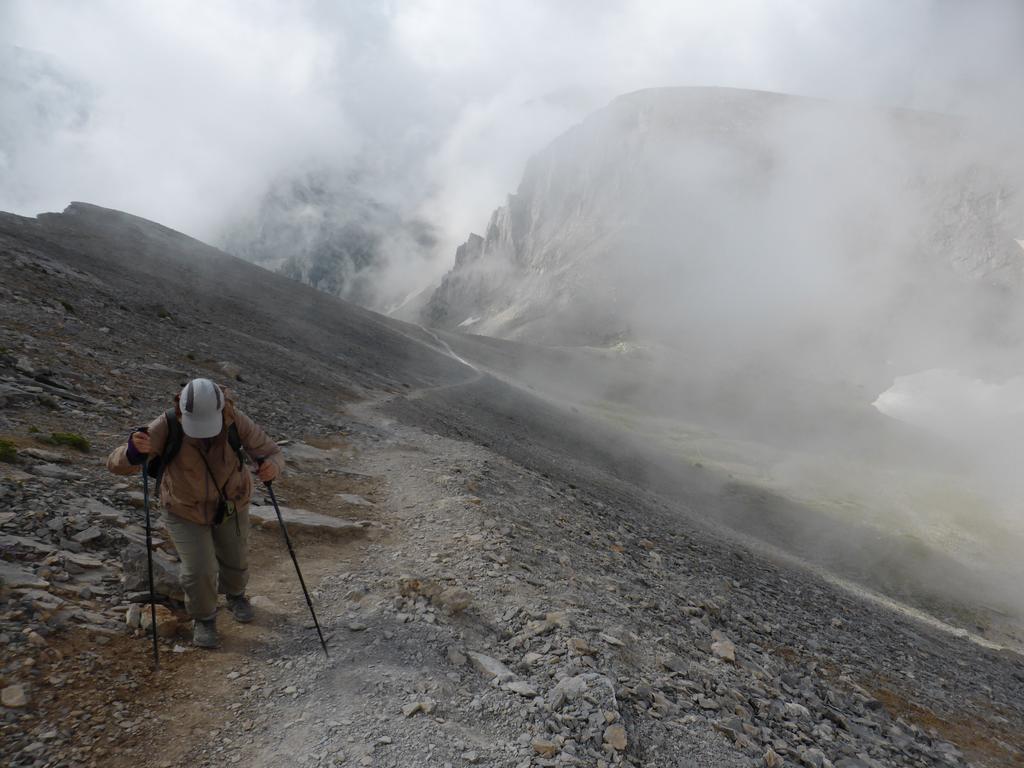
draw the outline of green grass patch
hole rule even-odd
[[[62,445],[70,447],[85,453],[89,452],[91,448],[89,441],[84,437],[76,433],[62,432],[53,432],[47,441],[54,445]]]
[[[15,444],[6,440],[0,439],[0,462],[9,463],[15,463],[17,456],[17,450]]]

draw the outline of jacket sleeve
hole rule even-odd
[[[130,436],[128,441],[111,451],[107,459],[107,469],[115,474],[124,475],[136,474],[141,463],[135,450],[129,446]],[[162,414],[150,423],[147,428],[151,443],[152,454],[161,454],[167,439],[168,429],[166,416]]]
[[[284,455],[278,445],[265,433],[263,429],[242,412],[235,408],[235,423],[243,446],[251,458],[259,464],[263,461],[269,461],[276,465],[279,473],[283,472],[285,465]]]

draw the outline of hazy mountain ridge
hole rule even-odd
[[[394,303],[397,297],[389,292],[388,271],[399,268],[393,263],[400,252],[405,265],[424,263],[437,237],[430,225],[418,219],[408,219],[395,207],[379,200],[367,189],[369,182],[358,173],[322,170],[279,179],[266,191],[251,215],[238,217],[229,224],[222,238],[226,251],[329,293],[368,307],[380,309]]]
[[[440,327],[548,343],[597,344],[626,335],[647,338],[669,319],[675,328],[695,327],[707,311],[730,311],[750,293],[757,308],[742,331],[782,316],[785,328],[819,316],[820,310],[794,313],[792,293],[801,306],[844,293],[834,325],[841,336],[865,326],[906,322],[933,285],[984,308],[978,320],[1008,309],[1021,287],[1021,251],[1013,237],[1022,230],[1018,189],[996,162],[995,148],[981,149],[960,120],[931,114],[850,106],[770,93],[714,88],[674,88],[642,91],[623,96],[559,138],[530,161],[518,191],[493,214],[483,237],[470,236],[425,309],[424,320]],[[693,312],[659,312],[672,303],[691,305]],[[710,294],[723,309],[704,305]]]

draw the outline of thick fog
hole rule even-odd
[[[821,2],[653,2],[480,4],[471,2],[245,3],[5,2],[0,15],[0,208],[26,214],[61,209],[72,198],[128,210],[278,267],[318,253],[341,262],[342,273],[325,278],[322,287],[336,290],[338,280],[356,287],[339,292],[380,307],[426,285],[452,264],[455,245],[483,226],[491,209],[517,184],[526,159],[569,126],[620,93],[658,85],[724,85],[953,112],[1015,114],[1021,103],[1021,13],[1015,3],[878,2]]]

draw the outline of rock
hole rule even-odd
[[[47,643],[45,639],[35,631],[29,631],[26,636],[29,643],[38,648],[42,648],[47,646]]]
[[[281,514],[289,531],[302,531],[343,536],[356,536],[365,534],[366,529],[373,524],[367,521],[354,521],[332,517],[304,510],[281,507]],[[250,505],[249,514],[252,525],[263,528],[277,528],[279,524],[275,510],[272,506]]]
[[[787,702],[785,705],[784,710],[786,718],[796,720],[808,720],[811,718],[811,714],[808,708],[796,702]]]
[[[459,649],[453,646],[448,646],[447,653],[448,659],[451,664],[457,667],[461,667],[465,665],[468,660],[465,654]]]
[[[339,464],[342,457],[341,451],[336,449],[322,449],[300,442],[295,442],[282,447],[287,462],[299,468],[319,469],[319,465],[326,463]]]
[[[28,471],[32,474],[43,477],[62,480],[77,480],[81,478],[81,474],[52,463],[45,463],[32,466]]]
[[[462,612],[472,603],[472,595],[467,591],[460,588],[453,587],[444,590],[438,596],[435,601],[450,615],[454,615]]]
[[[515,674],[499,661],[489,656],[474,652],[468,652],[467,655],[473,666],[479,671],[486,676],[497,679],[499,683],[505,682],[515,678]]]
[[[581,656],[590,656],[595,654],[596,650],[583,638],[574,637],[569,639],[566,644],[570,653]]]
[[[45,589],[49,587],[49,583],[30,572],[21,568],[15,564],[4,561],[0,561],[0,584],[10,587],[26,587],[36,589]]]
[[[179,627],[179,623],[174,613],[164,606],[156,605],[157,636],[166,638],[173,637],[177,632]],[[152,624],[152,611],[148,606],[141,610],[140,625],[143,630],[149,631]]]
[[[705,710],[720,710],[720,704],[714,699],[703,695],[698,696],[698,705]]]
[[[616,647],[623,647],[626,645],[623,641],[616,637],[607,633],[599,633],[599,638],[607,644]]]
[[[31,605],[34,610],[47,611],[56,611],[65,601],[58,596],[45,591],[34,589],[18,589],[14,591],[20,594],[20,601],[24,604]]]
[[[576,700],[586,692],[588,686],[587,675],[579,675],[577,676],[564,678],[558,682],[548,695],[548,702],[552,710],[558,710],[568,701]]]
[[[802,765],[806,768],[833,768],[832,764],[820,749],[816,748],[810,748],[801,754],[799,759]]]
[[[606,728],[603,735],[603,740],[616,751],[620,752],[625,750],[628,742],[625,728],[620,724],[613,724]]]
[[[4,687],[0,693],[0,701],[4,707],[13,708],[22,708],[28,705],[28,696],[24,686],[19,684]]]
[[[101,522],[110,523],[125,524],[128,520],[127,515],[123,512],[113,508],[95,499],[87,499],[82,503],[81,508],[85,512],[92,518],[97,519]]]
[[[279,608],[278,605],[268,597],[263,595],[255,595],[250,598],[250,602],[254,607],[262,611],[276,612]]]
[[[0,536],[0,548],[5,549],[20,549],[45,554],[49,554],[57,551],[57,548],[47,543],[32,538],[5,534]]]
[[[348,629],[353,632],[360,632],[365,631],[368,627],[366,624],[358,621],[352,621],[347,624]]]
[[[503,684],[503,688],[510,691],[525,697],[532,698],[537,696],[537,691],[529,682],[523,681],[514,681]]]
[[[784,761],[771,747],[768,747],[763,756],[763,764],[765,768],[782,768]]]
[[[531,745],[536,753],[543,757],[549,758],[553,757],[560,751],[559,746],[556,742],[538,737],[531,740]]]
[[[87,544],[95,541],[102,537],[103,534],[102,529],[97,526],[91,526],[72,536],[72,541],[73,540],[81,544]]]
[[[91,569],[103,567],[103,561],[93,556],[82,553],[75,553],[64,550],[57,553],[65,562],[65,564],[69,563],[84,568]]]
[[[367,507],[374,506],[373,503],[359,495],[346,493],[339,493],[335,496],[344,503],[353,506],[363,506]]]
[[[180,601],[184,601],[184,594],[179,581],[179,565],[162,551],[152,551],[154,586],[156,593]],[[122,551],[125,591],[130,592],[144,591],[148,593],[148,566],[145,547],[130,542]]]
[[[430,699],[422,700],[408,703],[402,707],[402,712],[405,717],[411,717],[417,713],[421,712],[428,715],[434,712],[437,703]]]
[[[570,629],[572,624],[571,617],[567,611],[554,611],[546,613],[545,621],[561,629]]]
[[[716,630],[712,633],[713,641],[711,645],[711,651],[717,657],[730,662],[735,663],[736,659],[735,654],[735,644],[731,641],[720,632]]]
[[[677,656],[669,656],[659,659],[660,665],[666,670],[680,674],[687,674],[689,667],[689,662],[681,657]]]
[[[244,381],[241,374],[241,368],[236,364],[226,361],[221,361],[217,363],[218,369],[227,376],[232,379],[239,381]]]
[[[60,463],[67,463],[68,459],[63,454],[53,451],[30,447],[19,450],[19,455],[29,457],[39,461],[57,464]]]

